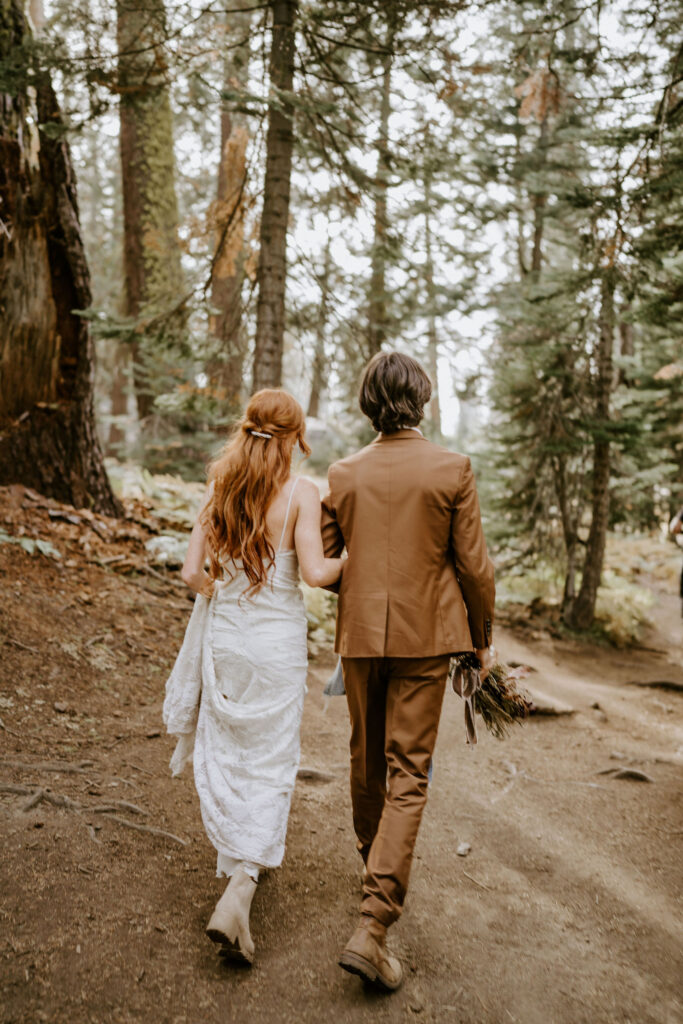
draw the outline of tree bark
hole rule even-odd
[[[284,343],[287,237],[293,143],[293,108],[291,102],[294,68],[295,25],[299,0],[276,0],[271,3],[273,23],[269,68],[271,91],[266,146],[266,168],[263,206],[260,230],[260,248],[258,274],[258,296],[253,378],[254,390],[281,385]]]
[[[95,426],[93,405],[94,355],[88,321],[74,313],[91,305],[90,279],[80,232],[75,181],[57,100],[47,75],[38,68],[29,91],[26,74],[19,76],[16,94],[0,94],[0,331],[0,484],[21,483],[64,502],[112,514],[120,511],[107,477]],[[20,0],[9,0],[0,7],[0,63],[27,50],[30,34]]]
[[[246,151],[248,136],[244,116],[234,111],[231,104],[224,101],[221,110],[221,125],[220,154],[216,200],[211,213],[215,238],[211,280],[211,303],[210,332],[215,341],[215,349],[207,367],[208,376],[216,394],[232,411],[240,407],[246,347],[242,322],[242,291],[245,273],[244,230],[244,206],[246,178]],[[251,11],[227,9],[226,14],[226,51],[224,59],[224,88],[233,88],[236,83],[246,88],[249,62],[249,31],[251,20]]]
[[[388,51],[383,60],[383,69],[377,149],[377,167],[375,183],[375,200],[370,285],[368,308],[367,343],[368,359],[379,352],[387,336],[386,253],[388,221],[387,214],[387,193],[389,178],[389,120],[391,112],[391,74],[394,55],[390,52],[393,44],[393,28],[389,36]]]
[[[134,320],[146,314],[153,315],[178,304],[184,285],[177,234],[178,212],[175,185],[172,116],[163,47],[165,32],[165,12],[163,0],[148,0],[142,5],[135,0],[117,0],[117,31],[120,102],[120,151],[122,172],[124,240],[125,314]],[[139,417],[142,421],[152,413],[155,395],[154,381],[148,365],[154,345],[137,331],[132,346],[135,391]]]
[[[596,357],[597,367],[593,463],[592,506],[591,523],[587,542],[580,589],[567,618],[569,625],[575,629],[589,629],[594,620],[596,599],[602,573],[609,516],[609,484],[611,457],[609,430],[611,393],[614,385],[613,356],[615,317],[614,307],[615,271],[612,266],[604,270],[601,285],[601,303],[599,323],[599,342]]]

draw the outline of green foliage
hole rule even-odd
[[[482,186],[494,175],[513,194],[511,203],[498,209],[508,228],[507,278],[492,296],[498,324],[491,392],[498,452],[494,465],[500,481],[493,531],[509,562],[525,565],[552,560],[564,578],[565,610],[580,580],[585,541],[600,509],[593,491],[595,454],[609,444],[610,480],[609,524],[652,529],[662,515],[660,495],[681,480],[680,376],[662,377],[662,367],[679,357],[682,324],[676,322],[680,264],[676,266],[683,226],[678,175],[680,168],[680,125],[667,124],[661,113],[669,104],[670,82],[677,69],[661,60],[668,44],[654,32],[647,46],[624,57],[614,51],[596,57],[596,26],[588,10],[556,31],[540,23],[524,45],[524,63],[504,62],[497,68],[502,88],[522,100],[517,112],[502,104],[487,124],[500,141],[494,147],[498,160],[479,163]],[[661,104],[643,103],[635,89],[645,81],[665,91]],[[644,12],[629,11],[630,28],[647,31]],[[521,6],[531,25],[542,7],[529,1]],[[518,45],[514,17],[502,36]],[[615,68],[629,87],[614,95]],[[604,351],[615,367],[605,370]]]

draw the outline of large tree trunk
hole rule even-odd
[[[609,516],[609,484],[611,457],[609,436],[610,400],[614,383],[613,352],[615,317],[614,308],[615,270],[611,266],[604,271],[602,282],[598,350],[596,354],[597,368],[595,416],[596,421],[593,451],[592,515],[583,568],[581,587],[567,618],[569,625],[576,629],[589,629],[594,620],[596,599],[602,573]]]
[[[246,151],[248,136],[244,116],[231,110],[233,105],[224,101],[221,110],[221,143],[216,201],[211,212],[215,243],[211,279],[211,303],[210,332],[215,341],[214,351],[207,367],[210,383],[230,409],[236,410],[240,405],[246,347],[242,322],[242,289],[245,275],[244,228],[244,206],[246,178]],[[235,83],[247,87],[251,11],[226,11],[226,51],[224,59],[224,88],[234,88]]]
[[[88,321],[72,312],[87,308],[91,302],[90,281],[80,232],[75,182],[57,100],[48,77],[39,71],[29,92],[24,75],[17,75],[17,93],[0,95],[0,346],[0,484],[19,482],[64,502],[116,515],[120,509],[108,481],[96,432],[93,407],[94,357]],[[9,62],[10,54],[28,53],[29,33],[20,0],[9,0],[0,7],[0,62]],[[49,125],[48,134],[35,126]]]
[[[387,213],[387,193],[389,178],[389,120],[391,112],[391,84],[393,28],[389,34],[388,51],[383,60],[383,68],[377,148],[377,168],[374,188],[375,204],[368,308],[367,347],[368,359],[379,352],[388,335],[387,322],[386,265],[387,259],[386,251],[388,222]]]
[[[254,391],[266,387],[277,387],[281,385],[285,319],[286,253],[293,143],[293,110],[291,102],[294,66],[295,24],[299,0],[277,0],[271,3],[273,23],[269,68],[271,93],[266,144],[266,169],[260,233],[257,316],[253,379]]]
[[[142,5],[136,0],[117,0],[117,39],[119,54],[120,126],[120,149],[122,172],[124,236],[125,314],[133,319],[148,314],[152,316],[177,305],[181,299],[184,285],[177,234],[178,214],[175,186],[172,117],[163,45],[165,34],[165,12],[163,0],[148,0]],[[137,332],[132,347],[134,362],[134,380],[139,417],[144,420],[152,412],[155,395],[154,381],[149,369],[150,341]]]

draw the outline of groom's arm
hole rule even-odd
[[[337,521],[331,494],[329,491],[321,503],[321,528],[324,554],[326,558],[338,558],[344,550],[345,544],[344,539]]]
[[[476,485],[469,458],[465,462],[458,485],[451,523],[451,540],[457,575],[467,610],[471,635],[474,647],[480,649],[490,647],[492,640],[492,627],[494,615],[495,587],[493,565],[488,555],[483,529]]]

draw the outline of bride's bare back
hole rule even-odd
[[[274,550],[296,550],[302,579],[310,586],[326,586],[336,581],[341,574],[342,558],[328,559],[324,557],[321,532],[321,511],[319,491],[313,482],[303,477],[290,477],[271,502],[266,513],[266,524],[269,540]],[[200,520],[202,512],[211,497],[211,484],[207,491],[192,532],[187,554],[181,575],[184,581],[194,590],[210,596],[213,584],[204,568],[207,552],[207,541],[205,529]]]

